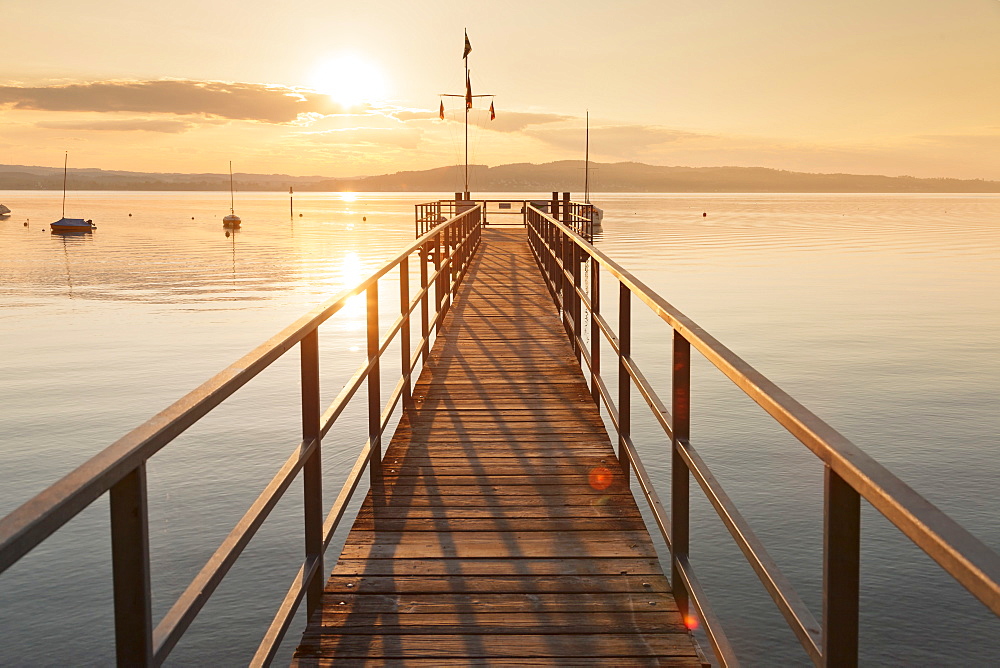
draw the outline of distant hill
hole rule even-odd
[[[814,174],[763,168],[733,167],[676,167],[624,162],[591,165],[592,190],[597,192],[854,192],[915,193],[919,192],[1000,193],[1000,181],[837,174]],[[234,177],[239,191],[281,191],[293,186],[298,191],[454,192],[463,183],[463,166],[450,166],[418,171],[407,171],[384,175],[349,178],[236,173]],[[470,166],[470,181],[474,190],[480,192],[521,192],[582,191],[584,161],[559,161],[541,164],[520,163],[490,167],[479,165]],[[70,190],[228,190],[229,174],[146,173],[93,169],[70,169]],[[62,188],[62,170],[58,168],[11,165],[0,165],[0,190],[57,190]]]

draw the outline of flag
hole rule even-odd
[[[490,111],[490,121],[495,120],[495,114],[494,105],[492,101],[491,100]]]
[[[443,100],[442,99],[440,103],[439,116],[440,120],[444,120],[445,118],[445,113],[443,104]]]
[[[467,70],[466,93],[466,103],[467,109],[472,109],[472,97],[471,84],[468,71]]]
[[[465,43],[464,48],[463,59],[467,58],[472,49],[466,30],[465,35]]]

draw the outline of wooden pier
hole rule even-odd
[[[277,658],[302,606],[309,621],[292,662],[297,666],[332,665],[706,665],[688,627],[698,623],[716,666],[741,665],[721,618],[715,614],[691,556],[690,495],[696,489],[708,500],[813,665],[852,668],[859,664],[861,595],[861,507],[868,503],[994,614],[1000,616],[1000,556],[588,241],[588,206],[554,192],[551,201],[440,201],[416,205],[417,238],[367,277],[327,300],[0,519],[0,575],[99,499],[108,498],[116,660],[119,666],[161,667],[284,495],[301,478],[303,559],[248,665],[265,668]],[[301,427],[284,462],[160,620],[153,620],[152,572],[147,461],[292,350],[298,352]],[[813,615],[691,440],[692,353],[717,370],[822,463],[822,559],[815,567],[822,580],[821,616]],[[361,295],[366,300],[367,356],[325,410],[321,401],[320,329]],[[337,420],[362,396],[367,403],[368,434],[338,493],[323,490],[324,443],[342,437]],[[631,355],[635,306],[658,322],[656,362],[671,373],[664,399]],[[661,472],[669,457],[669,481],[655,480],[640,457],[631,430],[634,408],[646,409],[663,432],[654,456]],[[365,475],[372,485],[333,569],[327,552]],[[525,227],[497,229],[485,223],[488,204],[519,213]],[[399,290],[399,316],[380,324],[380,292]],[[646,527],[658,531],[669,553],[669,585],[652,544]],[[645,525],[627,481],[631,477],[651,520]],[[243,662],[250,648],[232,647],[233,662]],[[404,410],[388,447],[382,448],[401,406]],[[400,373],[384,368],[381,362],[398,355]],[[614,450],[599,405],[615,437]]]
[[[414,404],[405,412],[383,459],[384,487],[370,490],[292,662],[299,666],[360,663],[422,665],[643,665],[702,666],[702,660],[679,612],[638,509],[522,229],[488,229],[413,391]]]

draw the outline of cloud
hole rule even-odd
[[[516,132],[524,130],[530,126],[570,120],[574,117],[563,115],[544,113],[519,112],[499,110],[494,121],[490,121],[487,113],[477,114],[476,124],[488,129],[499,132]]]
[[[124,120],[102,120],[74,122],[70,121],[35,122],[35,127],[47,129],[64,130],[128,131],[142,131],[168,133],[180,133],[196,127],[195,123],[183,120],[165,119],[128,119]]]
[[[394,112],[391,115],[399,120],[404,122],[416,120],[430,120],[439,118],[438,113],[429,111],[421,111],[406,110]]]
[[[35,87],[0,86],[0,107],[22,110],[89,112],[134,112],[205,116],[234,120],[246,120],[277,124],[294,122],[301,114],[333,115],[349,111],[326,96],[312,91],[259,84],[180,80],[160,80],[156,81],[109,81]]]
[[[532,125],[560,122],[574,119],[570,116],[546,113],[520,112],[501,110],[497,111],[496,120],[490,121],[487,109],[477,109],[470,113],[470,123],[491,130],[501,132],[519,132]],[[401,121],[407,122],[411,121],[434,120],[439,119],[439,112],[416,110],[395,111],[391,115]],[[464,110],[446,110],[446,120],[456,122],[464,122]]]
[[[610,155],[625,155],[642,152],[648,148],[662,144],[682,141],[707,139],[709,136],[673,130],[664,127],[641,125],[620,125],[590,128],[590,147],[596,153]],[[526,134],[551,145],[566,149],[579,149],[584,141],[584,131],[580,128],[546,128],[528,130]]]
[[[386,146],[402,148],[415,148],[419,142],[422,135],[420,130],[413,128],[344,128],[302,134],[302,136],[316,142],[334,144],[341,146]]]

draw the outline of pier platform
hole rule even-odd
[[[414,405],[406,410],[383,457],[384,489],[369,491],[294,657],[293,666],[348,665],[638,665],[703,666],[702,658],[679,612],[608,435],[525,238],[525,229],[488,229],[413,391]]]

